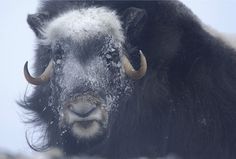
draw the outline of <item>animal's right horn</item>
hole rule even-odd
[[[50,79],[51,74],[53,70],[53,60],[51,60],[48,65],[44,72],[38,77],[32,77],[29,72],[28,69],[28,61],[25,63],[24,68],[24,73],[26,80],[30,83],[34,85],[40,85],[46,82]]]

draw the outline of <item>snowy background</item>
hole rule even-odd
[[[26,23],[27,14],[34,13],[36,10],[38,4],[37,0],[1,0],[0,13],[1,18],[0,23],[0,45],[1,49],[0,54],[1,54],[0,71],[1,78],[0,85],[0,98],[1,102],[0,121],[0,151],[6,151],[14,153],[22,153],[31,154],[33,151],[28,146],[25,139],[25,131],[31,127],[23,125],[23,110],[17,106],[16,101],[17,100],[22,98],[28,84],[25,80],[23,74],[23,66],[26,60],[31,64],[33,63],[34,47],[34,35]],[[191,8],[196,15],[205,23],[213,27],[222,32],[232,33],[236,33],[236,22],[235,18],[236,12],[236,0],[182,0],[187,6]]]

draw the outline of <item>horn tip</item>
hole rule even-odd
[[[24,72],[28,72],[28,61],[26,61],[24,65]]]

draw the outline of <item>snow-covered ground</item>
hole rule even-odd
[[[106,158],[102,158],[94,156],[77,156],[67,157],[63,156],[61,152],[57,149],[54,149],[50,151],[45,153],[35,153],[32,155],[14,154],[3,152],[0,151],[0,159],[104,159]],[[165,157],[155,158],[158,159],[182,159],[174,155],[170,154]],[[136,158],[132,158],[135,159],[149,159],[151,158],[143,157],[140,157]],[[154,159],[153,157],[152,159]]]

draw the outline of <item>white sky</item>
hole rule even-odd
[[[23,75],[23,65],[27,60],[31,63],[33,62],[34,48],[34,35],[26,23],[27,14],[36,12],[37,0],[2,0],[0,7],[0,43],[1,49],[0,53],[1,57],[0,70],[1,77],[0,86],[1,111],[0,112],[0,149],[2,149],[17,153],[21,152],[26,153],[30,153],[32,152],[26,143],[25,136],[25,131],[27,127],[22,123],[23,115],[23,110],[19,108],[15,101],[22,98],[27,85]],[[195,14],[199,16],[202,21],[223,32],[232,32],[236,33],[236,0],[181,0],[193,10]]]

